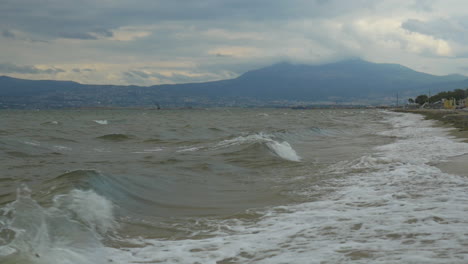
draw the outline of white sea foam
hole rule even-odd
[[[57,125],[61,124],[57,121],[50,121],[42,123],[42,125]]]
[[[182,149],[175,151],[180,153],[183,152],[194,152],[200,150],[200,148],[198,147],[183,147]]]
[[[147,149],[143,150],[146,152],[157,152],[165,150],[164,149],[160,147],[155,147],[157,148]]]
[[[90,190],[86,191],[80,190],[72,190],[71,192],[65,195],[59,195],[54,198],[54,206],[64,211],[67,211],[73,215],[73,217],[83,222],[94,230],[103,233],[107,232],[114,229],[116,224],[114,220],[113,211],[113,206],[110,201]]]
[[[40,143],[36,141],[24,141],[25,144],[35,146],[40,146]]]
[[[468,181],[465,177],[447,174],[430,164],[439,160],[468,153],[468,144],[447,137],[447,130],[431,127],[431,122],[413,122],[421,117],[405,114],[397,114],[387,121],[394,127],[382,134],[397,136],[396,142],[376,148],[374,152],[355,160],[332,165],[325,173],[336,172],[344,177],[334,177],[328,185],[331,190],[316,201],[289,206],[276,207],[262,212],[264,216],[259,221],[241,220],[213,220],[211,224],[219,227],[209,238],[180,240],[131,240],[142,247],[130,248],[120,256],[119,262],[126,263],[131,261],[173,263],[354,263],[468,263],[466,227],[468,223],[468,199],[466,192]],[[247,140],[247,138],[239,138],[226,144]]]
[[[65,146],[58,145],[54,145],[53,148],[54,149],[60,151],[68,151],[72,150],[72,148]]]
[[[106,120],[92,120],[96,123],[102,125],[108,125],[108,121]]]
[[[131,153],[140,154],[146,154],[155,152],[159,152],[164,150],[164,148],[156,147],[157,148],[147,149],[142,150],[144,151],[139,151],[133,152]]]
[[[102,148],[94,148],[93,150],[97,152],[104,153],[108,153],[112,152],[112,151]]]
[[[391,123],[395,128],[377,134],[399,138],[399,140],[393,144],[390,144],[378,147],[377,150],[384,152],[387,157],[396,161],[416,163],[423,163],[440,161],[446,158],[461,155],[467,153],[467,144],[458,144],[457,139],[447,134],[452,128],[433,127],[434,122],[430,120],[424,120],[421,115],[408,114],[403,117],[399,115],[390,117],[387,122]]]

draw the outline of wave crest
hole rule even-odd
[[[287,141],[274,140],[272,136],[264,133],[257,133],[259,134],[254,134],[246,136],[241,136],[231,139],[222,141],[217,144],[214,148],[221,148],[228,147],[245,144],[255,144],[259,143],[261,144],[265,144],[268,148],[271,151],[277,156],[283,159],[297,162],[301,161],[301,158]]]

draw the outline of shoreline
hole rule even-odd
[[[464,142],[468,143],[468,111],[460,110],[438,109],[394,109],[393,111],[397,112],[412,113],[419,114],[423,115],[426,120],[435,120],[437,124],[444,127],[448,127],[455,128],[449,133],[452,135],[460,139]]]
[[[400,112],[420,114],[424,116],[425,119],[430,120],[435,120],[438,126],[454,128],[449,134],[468,144],[468,111],[460,110],[431,109],[415,109],[410,110],[396,109],[395,112]],[[466,168],[466,164],[468,161],[468,153],[463,155],[454,157],[447,161],[440,161],[432,165],[434,165],[442,171],[451,174],[468,177],[468,171]]]

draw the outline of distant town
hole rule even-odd
[[[440,109],[463,109],[468,107],[468,89],[456,89],[453,91],[444,91],[432,96],[424,94],[418,96],[414,99],[410,98],[408,101],[407,107],[417,108]]]

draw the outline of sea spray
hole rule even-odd
[[[114,229],[116,224],[113,213],[113,206],[110,201],[90,190],[85,191],[74,189],[69,194],[54,196],[54,206],[62,211],[67,212],[75,219],[77,219],[84,223],[93,230],[103,234]]]

